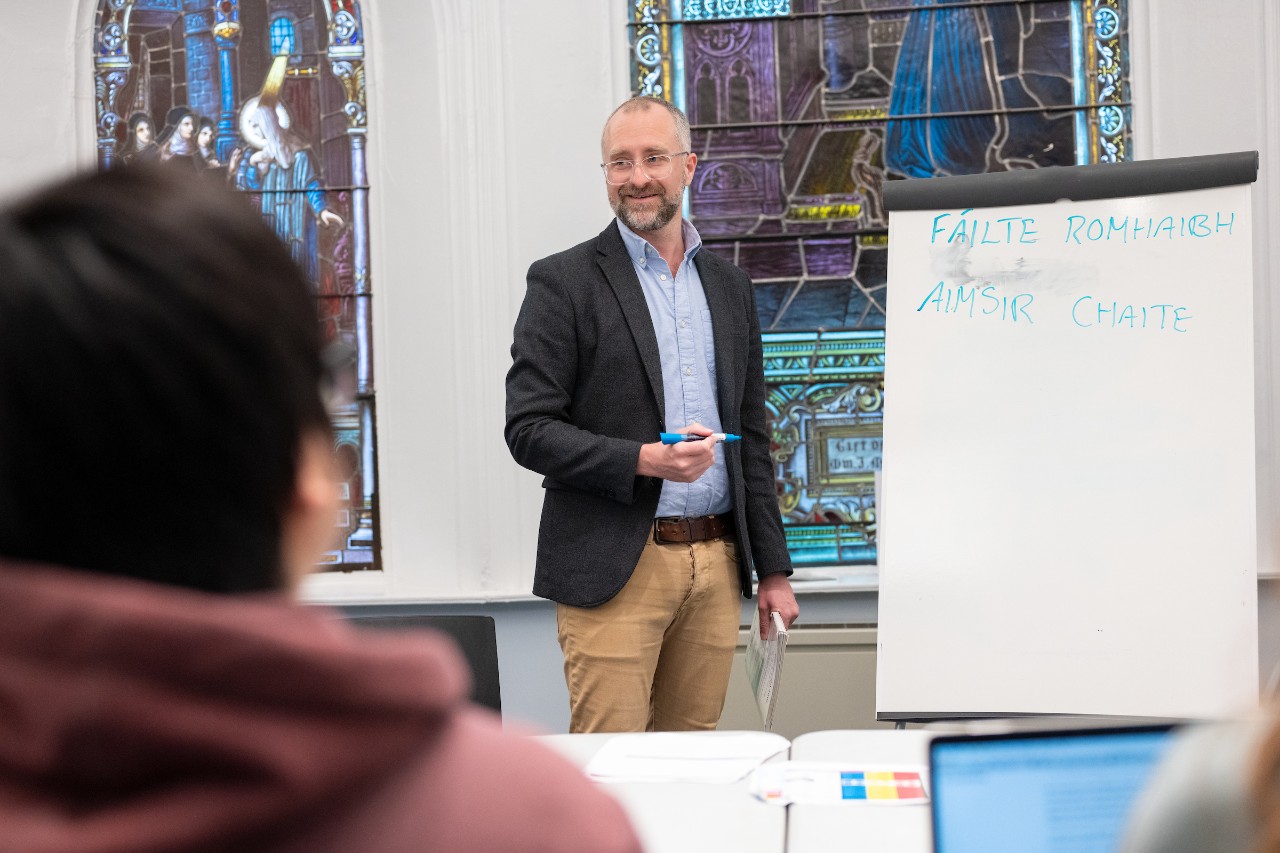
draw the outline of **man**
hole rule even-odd
[[[446,639],[428,634],[361,634],[328,609],[299,605],[292,594],[331,542],[338,495],[325,400],[341,390],[330,373],[307,284],[279,241],[240,195],[180,170],[144,164],[64,180],[0,215],[0,614],[0,851],[173,851],[493,853],[513,851],[638,853],[641,845],[620,806],[563,758],[466,701],[470,677]]]
[[[507,393],[506,440],[517,462],[544,475],[545,493],[533,592],[557,602],[558,637],[564,654],[573,732],[711,729],[720,717],[736,643],[740,610],[738,593],[750,598],[752,571],[759,577],[758,603],[764,625],[775,610],[789,626],[799,612],[788,578],[791,570],[777,506],[765,414],[761,340],[751,282],[744,273],[701,247],[699,234],[680,214],[682,196],[696,169],[687,119],[678,109],[656,98],[638,97],[623,103],[608,119],[602,137],[603,170],[616,220],[596,238],[533,264],[528,272],[526,297],[515,326]],[[664,446],[657,438],[664,430],[705,437]],[[740,434],[742,440],[723,444],[711,435],[720,432]]]

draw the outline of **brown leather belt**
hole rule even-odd
[[[654,541],[659,544],[671,544],[697,542],[722,537],[733,533],[734,527],[732,516],[728,514],[719,514],[696,517],[659,517],[654,519]]]

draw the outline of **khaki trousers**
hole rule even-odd
[[[737,641],[741,604],[737,575],[738,557],[732,537],[679,544],[657,544],[650,538],[630,579],[617,595],[604,604],[589,608],[557,604],[557,626],[570,698],[571,732],[669,731],[714,729],[721,714]]]

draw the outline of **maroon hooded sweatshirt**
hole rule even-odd
[[[367,851],[632,853],[641,847],[619,805],[565,760],[528,737],[503,731],[495,716],[466,702],[470,679],[450,641],[433,634],[358,633],[330,610],[296,604],[280,596],[213,595],[93,574],[0,562],[0,852],[11,853],[148,853],[152,851]]]

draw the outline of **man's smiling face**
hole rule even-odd
[[[680,212],[683,192],[692,176],[696,161],[696,155],[686,154],[673,158],[669,173],[663,179],[656,179],[646,173],[640,161],[649,156],[673,154],[682,150],[673,119],[667,111],[657,106],[645,106],[615,114],[606,127],[602,142],[603,161],[630,160],[637,163],[627,181],[620,185],[607,185],[610,205],[620,220],[635,232],[650,232],[659,230],[670,223]]]

